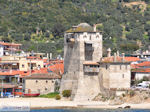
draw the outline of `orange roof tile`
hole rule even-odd
[[[8,71],[6,71],[4,72],[0,71],[0,75],[11,75],[9,76],[14,75],[19,75],[20,71],[14,70],[10,71],[12,70]]]
[[[82,64],[87,65],[100,65],[96,62],[88,61],[86,61]]]
[[[141,67],[142,66],[150,66],[150,61],[144,61],[144,62],[137,64],[136,65]]]
[[[150,68],[140,68],[136,69],[132,69],[132,72],[138,72],[145,73],[149,73],[150,72]]]
[[[41,59],[38,57],[30,56],[28,57],[26,58],[28,59]]]
[[[136,57],[124,57],[125,63],[126,62],[130,62],[139,61],[140,59]],[[102,62],[114,62],[114,56],[110,56],[112,57],[106,57],[102,59]],[[116,62],[122,62],[123,58],[123,57],[117,56],[116,58]]]
[[[62,63],[57,63],[48,67],[51,71],[57,73],[55,74],[60,74],[58,73],[63,74],[64,72],[64,64]]]
[[[141,61],[140,60],[140,58],[136,57],[125,57],[125,60],[129,62]]]
[[[10,46],[21,46],[22,44],[9,43],[4,42],[0,42],[1,45]]]

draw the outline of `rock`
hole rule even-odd
[[[131,106],[126,106],[123,108],[127,109],[131,108]]]

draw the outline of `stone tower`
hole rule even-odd
[[[71,99],[74,100],[92,100],[100,91],[99,80],[98,76],[99,72],[99,64],[96,62],[99,62],[102,56],[102,35],[98,32],[96,30],[96,26],[92,27],[89,24],[85,23],[81,23],[80,25],[74,26],[70,29],[65,32],[64,39],[64,74],[62,78],[60,90],[61,92],[64,90],[72,90],[72,94]]]

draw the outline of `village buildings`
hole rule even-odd
[[[45,57],[44,58],[45,54],[43,53],[33,53],[35,52],[28,53],[24,52],[20,49],[21,44],[18,44],[1,42],[0,43],[4,49],[1,52],[3,55],[0,56],[0,88],[1,94],[3,90],[4,95],[2,96],[7,96],[11,94],[16,95],[22,95],[25,90],[26,89],[24,85],[28,83],[24,83],[24,78],[27,76],[31,76],[33,74],[37,74],[37,81],[39,77],[39,81],[41,78],[38,74],[44,74],[43,77],[48,77],[47,80],[54,79],[60,79],[60,78],[63,73],[63,60],[53,60],[48,57],[48,55]],[[50,88],[54,88],[52,84],[47,83],[43,83],[43,86],[49,86],[49,88]],[[14,49],[11,49],[13,52],[6,53],[6,48],[10,48],[9,47]],[[55,76],[59,75],[57,76],[59,77],[53,77],[53,75],[50,78],[48,74],[57,74]],[[47,92],[45,90],[45,93],[42,90],[41,94],[46,94],[49,90],[50,93],[50,91],[48,88]],[[31,83],[29,81],[29,85],[33,82],[31,80]],[[16,52],[18,51],[22,51],[22,52]],[[29,77],[27,78],[26,79],[29,80]],[[34,89],[34,88],[35,87],[31,88]],[[51,91],[52,93],[53,89]],[[26,87],[28,88],[27,85]]]
[[[80,25],[74,26],[70,29],[65,32],[64,41],[64,61],[50,58],[43,53],[36,53],[32,52],[28,53],[23,52],[20,48],[22,44],[18,44],[10,43],[0,42],[0,82],[1,94],[3,90],[3,92],[8,94],[19,95],[37,93],[41,94],[45,94],[56,91],[56,88],[60,86],[60,93],[64,90],[71,90],[72,94],[71,95],[71,100],[92,100],[95,96],[99,94],[99,93],[104,94],[111,92],[111,90],[129,89],[136,80],[141,80],[145,76],[150,78],[150,65],[149,61],[143,61],[137,57],[125,57],[125,54],[118,54],[120,52],[114,53],[113,57],[110,48],[106,51],[108,52],[107,57],[102,57],[102,34],[96,30],[95,24],[93,27],[86,23],[81,23]]]
[[[25,95],[27,92],[28,94],[33,93],[47,94],[50,93],[55,92],[57,88],[58,87],[60,82],[61,76],[51,72],[52,73],[42,74],[44,73],[33,74],[29,76],[24,77],[24,87],[23,87],[25,91]]]
[[[0,57],[10,55],[16,54],[17,52],[21,52],[20,46],[21,48],[22,45],[21,44],[9,43],[4,42],[0,42]]]

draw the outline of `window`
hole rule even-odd
[[[91,39],[91,34],[90,36],[90,41]]]
[[[120,71],[122,69],[122,65],[120,65]]]
[[[36,83],[38,83],[38,80],[36,80]]]
[[[99,38],[98,34],[96,37],[97,38]]]
[[[48,83],[47,79],[46,82],[47,83]]]
[[[122,78],[124,78],[124,74],[122,74]]]
[[[84,49],[85,49],[84,53],[85,55],[85,59],[86,61],[93,60],[93,52],[94,50],[91,43],[89,44],[90,43],[85,43]]]
[[[24,68],[24,64],[22,64],[22,68]]]
[[[108,69],[108,65],[106,65],[106,69]]]
[[[126,71],[128,69],[128,65],[126,65]]]
[[[47,90],[47,88],[44,89]]]

